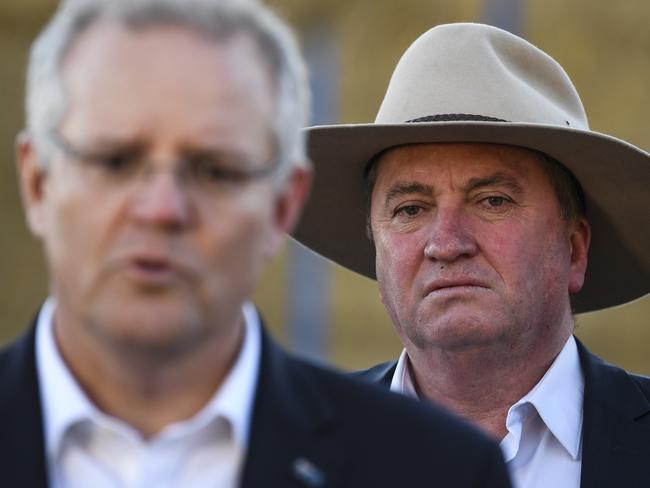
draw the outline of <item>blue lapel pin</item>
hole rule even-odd
[[[310,488],[320,488],[325,486],[326,476],[319,468],[306,458],[300,457],[295,460],[293,464],[293,475],[306,486]]]

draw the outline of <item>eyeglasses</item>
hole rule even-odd
[[[106,187],[127,187],[147,180],[154,174],[160,171],[172,171],[175,177],[190,189],[214,195],[222,191],[226,187],[238,186],[270,176],[278,168],[280,159],[276,157],[256,167],[246,161],[241,155],[210,151],[194,150],[188,151],[175,166],[169,169],[156,167],[146,155],[143,147],[129,146],[93,152],[76,147],[57,131],[52,131],[51,138],[53,145],[64,154],[66,158],[77,161],[83,165],[94,184]]]

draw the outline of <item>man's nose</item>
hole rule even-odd
[[[192,218],[193,213],[191,197],[182,178],[172,170],[153,172],[141,180],[135,193],[131,208],[132,214],[136,221],[150,225],[176,230],[188,225]]]
[[[428,237],[424,252],[425,256],[429,259],[444,262],[451,262],[464,257],[470,257],[476,254],[478,247],[470,227],[469,217],[458,206],[439,206],[436,211],[428,230]]]

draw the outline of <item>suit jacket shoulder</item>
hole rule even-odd
[[[350,376],[373,383],[389,388],[391,384],[393,376],[395,372],[397,364],[397,361],[393,360],[394,361],[388,361],[363,370],[357,371],[350,373]]]
[[[262,362],[252,425],[249,452],[243,482],[245,488],[263,486],[394,487],[398,486],[421,487],[510,486],[498,446],[471,427],[437,408],[391,393],[360,380],[343,376],[296,358],[284,352],[266,337],[264,341]]]
[[[0,352],[0,421],[0,467],[2,486],[45,488],[47,484],[47,474],[39,387],[36,371],[34,325],[29,330],[13,343],[3,348]]]
[[[650,378],[631,374],[618,367],[607,363],[590,352],[577,340],[580,358],[585,380],[583,427],[582,473],[581,487],[650,487],[650,471],[647,467],[650,451]]]

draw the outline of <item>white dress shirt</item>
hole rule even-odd
[[[581,369],[575,339],[571,336],[542,379],[522,398],[508,409],[506,424],[508,432],[501,442],[500,446],[511,475],[515,488],[580,488],[584,379]],[[417,398],[407,354],[404,350],[399,359],[391,384],[391,390]]]
[[[54,300],[50,299],[42,307],[37,323],[36,356],[44,422],[46,455],[51,488],[140,488],[193,487],[229,488],[237,486],[247,447],[252,409],[257,380],[261,350],[261,336],[259,319],[252,304],[244,304],[245,337],[236,361],[219,389],[204,407],[190,419],[169,425],[151,439],[145,439],[129,425],[100,411],[87,396],[75,379],[60,355],[53,333]]]

